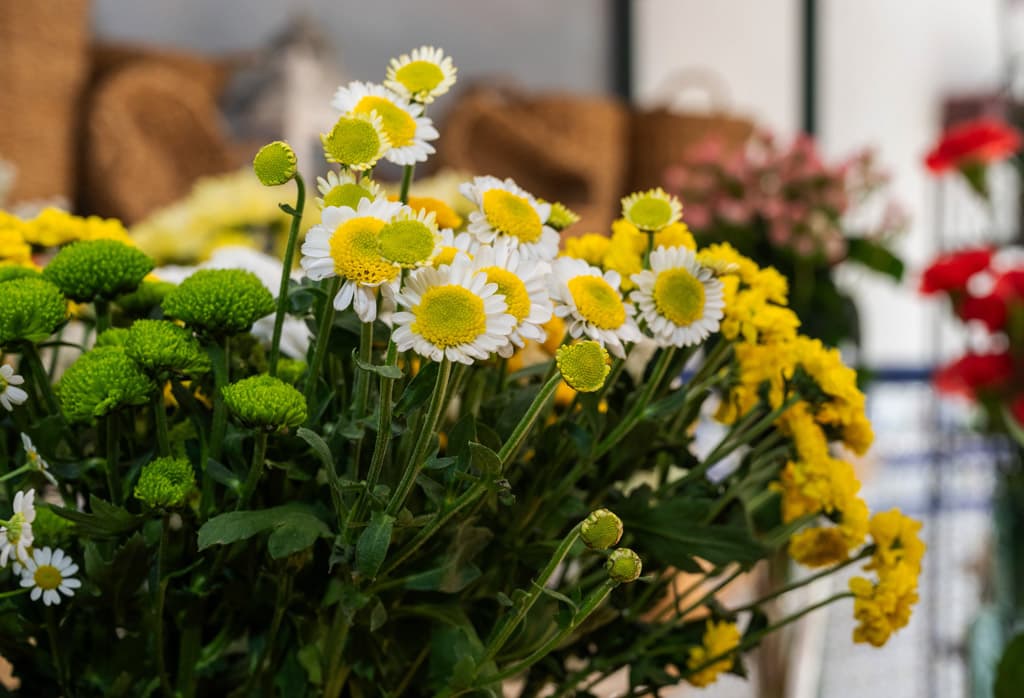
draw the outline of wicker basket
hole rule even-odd
[[[79,124],[76,118],[79,99],[88,70],[88,38],[89,4],[87,0],[10,0],[0,3],[0,104],[0,159],[11,161],[18,170],[10,196],[12,203],[59,197],[69,200],[74,198],[75,156]]]

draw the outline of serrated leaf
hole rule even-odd
[[[405,373],[398,367],[393,365],[377,365],[363,361],[359,358],[357,354],[353,353],[353,360],[360,369],[377,375],[383,378],[394,380],[401,379]]]
[[[357,541],[356,548],[355,568],[363,576],[371,579],[375,577],[386,556],[390,543],[395,518],[382,511],[378,510],[371,515],[370,522]]]

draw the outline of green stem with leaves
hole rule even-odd
[[[229,362],[230,340],[227,336],[219,343],[213,343],[207,348],[211,361],[214,378],[213,412],[209,445],[209,455],[214,460],[219,461],[221,456],[227,421],[227,410],[222,394],[222,389],[229,383]]]
[[[662,351],[655,363],[648,381],[627,415],[623,417],[609,435],[599,442],[592,458],[596,460],[609,451],[623,439],[643,418],[644,412],[651,399],[664,379],[668,368],[676,351],[676,347],[668,347]]]
[[[235,511],[244,509],[248,504],[256,488],[264,470],[269,434],[262,429],[255,432],[254,450],[249,473],[240,493]]]
[[[394,379],[381,374],[380,379],[379,395],[380,399],[376,437],[374,448],[364,488],[346,524],[346,528],[353,522],[358,522],[365,513],[366,505],[378,482],[381,474],[391,440],[391,430],[394,407],[392,397],[393,393]],[[390,367],[397,367],[397,348],[394,342],[389,342],[386,358],[386,365]]]
[[[37,389],[42,396],[42,400],[49,414],[54,415],[62,415],[60,407],[49,378],[49,374],[45,370],[36,346],[26,342],[20,347],[23,360],[27,363]]]
[[[334,300],[341,285],[341,279],[337,277],[331,277],[326,284],[326,292],[319,323],[313,357],[308,369],[305,387],[305,395],[309,411],[309,423],[311,424],[316,417],[315,400],[317,384],[329,340],[335,314]]]
[[[404,167],[399,196],[401,203],[406,204],[408,203],[409,190],[413,177],[415,165],[407,165]]]
[[[278,362],[280,354],[280,343],[285,315],[288,302],[288,294],[289,282],[293,265],[294,253],[305,203],[305,185],[301,174],[296,173],[295,178],[297,189],[296,203],[294,208],[284,205],[280,207],[291,216],[291,223],[284,256],[271,344],[271,350],[269,360],[269,372],[271,376],[276,376]]]

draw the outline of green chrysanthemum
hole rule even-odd
[[[170,374],[181,375],[197,375],[210,371],[210,361],[192,332],[169,321],[142,319],[134,322],[129,331],[125,345],[125,352],[133,360],[151,377],[163,379]]]
[[[608,509],[603,508],[594,511],[584,520],[581,526],[581,538],[588,547],[595,550],[602,550],[612,547],[618,543],[623,533],[623,524],[620,518]]]
[[[63,411],[71,421],[80,422],[104,416],[124,406],[143,404],[156,389],[155,385],[125,353],[121,346],[98,347],[83,355],[66,370],[57,387],[57,392]]]
[[[562,231],[580,220],[580,216],[564,205],[558,202],[553,202],[551,205],[551,210],[547,224],[558,231]]]
[[[296,174],[297,158],[291,146],[282,141],[274,141],[262,147],[258,152],[253,161],[253,168],[257,177],[264,186],[275,186],[284,184],[291,180]]]
[[[35,269],[17,264],[0,264],[0,283],[18,279],[29,278],[38,278],[42,275]]]
[[[196,486],[193,468],[189,461],[184,458],[163,457],[154,460],[144,466],[134,490],[134,497],[152,508],[173,508],[182,506]]]
[[[285,382],[295,386],[307,370],[308,366],[305,361],[284,357],[279,359],[277,369],[277,376]]]
[[[610,372],[609,353],[596,341],[585,340],[569,345],[562,345],[556,352],[556,363],[562,377],[571,388],[580,392],[595,392],[603,386]]]
[[[224,336],[248,331],[255,321],[273,312],[275,308],[274,298],[254,273],[237,269],[207,269],[195,272],[167,295],[163,302],[164,313],[169,317],[182,320],[187,324],[212,336]]]
[[[609,555],[605,566],[610,578],[617,582],[624,583],[632,582],[639,578],[642,572],[642,562],[639,556],[633,550],[626,548],[618,548]]]
[[[0,345],[6,345],[17,342],[29,342],[36,343],[46,339],[67,319],[67,302],[60,290],[53,284],[40,278],[24,278],[0,283]]]
[[[154,266],[154,261],[141,251],[116,240],[100,239],[72,243],[58,252],[43,271],[43,276],[57,285],[71,299],[80,302],[90,302],[97,299],[110,300],[121,294],[135,290]]]
[[[223,388],[222,393],[226,406],[233,416],[242,424],[249,427],[273,430],[298,427],[307,420],[307,406],[304,396],[297,390],[280,379],[265,375],[258,375],[238,381]]]
[[[129,333],[127,329],[123,328],[111,328],[100,333],[97,337],[95,347],[118,347],[122,348],[125,346]]]
[[[168,293],[176,287],[173,283],[162,281],[154,281],[144,280],[135,291],[117,297],[114,302],[128,314],[135,316],[146,316],[154,308],[160,305]]]
[[[34,538],[40,541],[45,541],[48,546],[61,545],[71,541],[74,535],[74,525],[71,521],[56,514],[49,505],[37,505],[35,512],[36,516],[32,524]]]

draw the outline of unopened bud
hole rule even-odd
[[[640,558],[633,550],[626,548],[618,548],[609,555],[605,566],[610,578],[616,582],[627,583],[635,581],[642,574],[642,563]]]
[[[293,179],[296,174],[297,158],[292,148],[286,143],[282,141],[274,141],[262,147],[258,152],[253,161],[253,168],[260,182],[266,186],[282,185]]]
[[[623,531],[623,524],[619,517],[607,509],[602,508],[591,512],[583,522],[581,528],[581,538],[588,547],[595,550],[604,550],[617,544],[621,538]]]

